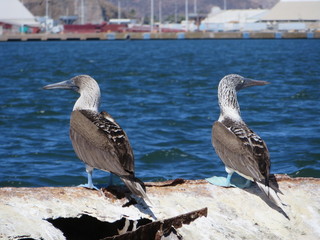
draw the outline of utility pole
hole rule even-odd
[[[177,0],[175,0],[175,10],[174,19],[174,23],[177,23]]]
[[[199,22],[199,17],[197,11],[197,0],[194,0],[194,9],[195,23],[197,27],[197,30],[199,30],[200,20]]]
[[[84,0],[81,0],[81,24],[83,25],[85,21],[84,18],[85,17],[84,14],[85,16],[84,11]]]
[[[118,0],[118,24],[120,24],[121,14],[121,5],[120,0]]]
[[[48,21],[49,15],[48,17],[49,13],[49,0],[46,0],[46,9],[45,24],[45,33],[49,32],[48,31]]]
[[[50,1],[46,0],[46,15],[47,19],[48,17],[49,12],[48,14],[49,11],[49,2]]]
[[[150,25],[150,32],[154,31],[153,30],[154,20],[154,0],[151,0],[151,10]]]
[[[188,33],[189,29],[189,18],[188,13],[189,15],[188,10],[188,0],[185,0],[185,14],[186,26],[186,30]]]
[[[162,16],[162,0],[159,0],[159,31],[161,34],[161,30]]]

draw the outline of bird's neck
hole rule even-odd
[[[222,122],[222,120],[227,118],[231,119],[235,121],[242,121],[239,104],[238,105],[236,90],[225,86],[219,86],[218,93],[218,97],[220,109],[220,116],[218,121]]]
[[[89,110],[93,111],[98,112],[99,107],[100,103],[100,91],[97,91],[93,93],[85,93],[87,92],[80,93],[80,97],[77,100],[74,106],[73,111],[78,110]]]

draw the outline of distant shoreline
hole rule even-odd
[[[164,40],[187,39],[320,39],[320,32],[186,32],[170,33],[130,32],[121,33],[115,32],[105,32],[101,33],[79,33],[57,34],[48,34],[44,33],[38,34],[25,34],[21,33],[15,34],[10,34],[0,35],[0,42],[15,41],[53,41],[86,40]]]

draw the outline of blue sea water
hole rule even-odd
[[[87,182],[83,163],[76,158],[69,137],[69,116],[78,94],[65,90],[42,90],[42,86],[67,79],[79,74],[89,74],[99,82],[102,94],[101,110],[108,111],[127,132],[135,154],[136,175],[144,181],[157,181],[176,178],[201,179],[215,175],[225,175],[224,167],[211,146],[211,125],[218,117],[217,86],[220,79],[226,74],[235,73],[255,79],[271,81],[269,85],[249,88],[239,92],[238,97],[243,118],[251,128],[259,134],[266,142],[270,151],[272,164],[271,173],[286,173],[293,177],[304,176],[320,178],[320,40],[305,40],[210,40],[100,41],[4,42],[0,43],[0,186],[72,186]],[[108,173],[96,170],[94,174],[94,183],[102,184],[107,182]]]

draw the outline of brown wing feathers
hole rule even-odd
[[[133,153],[126,134],[116,122],[111,117],[111,116],[104,112],[100,114],[91,111],[83,110],[78,111],[73,111],[71,116],[70,127],[70,136],[76,152],[79,158],[87,164],[95,168],[112,172],[121,176],[134,176],[134,162]]]
[[[256,181],[264,181],[267,186],[270,167],[269,153],[266,145],[258,135],[257,135],[245,125],[238,125],[233,122],[232,124],[228,119],[224,123],[216,122],[214,124],[212,134],[212,139],[215,150],[226,166],[236,171],[241,174],[249,177]]]

